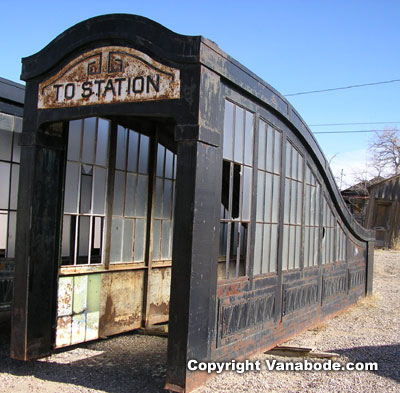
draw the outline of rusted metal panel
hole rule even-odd
[[[99,315],[101,274],[93,274],[89,275],[83,275],[72,277],[59,277],[57,317],[56,340],[56,347],[61,347],[99,338]]]
[[[106,336],[132,330],[141,326],[142,318],[142,309],[144,282],[144,270],[130,270],[132,271],[114,272],[106,273],[102,274],[100,304],[100,317],[99,330],[100,336]]]
[[[169,313],[169,304],[171,280],[171,267],[161,268],[157,268],[153,267],[150,273],[150,288],[149,293],[150,301],[150,305],[148,318],[149,324],[154,324],[168,321]]]
[[[70,107],[116,103],[174,99],[180,98],[180,70],[161,64],[144,53],[128,47],[112,46],[107,46],[86,52],[77,57],[65,66],[55,75],[40,84],[38,94],[38,109]]]

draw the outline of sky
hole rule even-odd
[[[34,54],[45,46],[53,39],[74,24],[94,16],[111,13],[128,13],[142,15],[158,22],[177,33],[189,35],[202,35],[217,43],[219,47],[248,68],[284,95],[296,93],[400,79],[400,0],[281,0],[254,0],[240,1],[236,0],[166,1],[108,1],[80,1],[70,0],[66,2],[21,0],[2,4],[0,30],[2,53],[0,57],[0,77],[20,82],[21,58]],[[370,86],[286,97],[314,132],[361,130],[381,130],[385,128],[397,128],[400,124],[400,81]],[[331,163],[332,170],[342,188],[355,183],[355,175],[364,172],[372,176],[368,159],[368,146],[375,133],[344,133],[340,134],[315,134],[324,154]],[[372,123],[385,122],[384,124],[315,126],[319,124]]]

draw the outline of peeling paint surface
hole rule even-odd
[[[66,65],[57,74],[39,84],[38,99],[38,109],[43,109],[114,103],[175,99],[180,99],[180,70],[161,64],[144,53],[131,48],[116,46],[107,46],[85,52]]]

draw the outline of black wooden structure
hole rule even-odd
[[[271,347],[351,305],[372,289],[373,234],[358,225],[345,207],[322,152],[303,120],[279,93],[204,37],[181,36],[144,17],[116,14],[92,18],[68,29],[37,54],[23,60],[22,79],[27,81],[22,139],[15,282],[11,351],[13,357],[26,360],[47,355],[53,348],[169,321],[169,336],[166,386],[173,391],[189,391],[201,384],[208,374],[187,371],[188,359],[211,360],[239,358]]]
[[[400,174],[387,178],[381,181],[368,187],[369,197],[369,201],[365,217],[365,227],[376,231],[376,237],[375,246],[389,248],[400,248]]]
[[[1,183],[0,200],[0,321],[10,318],[13,287],[14,261],[15,245],[16,219],[20,155],[20,148],[18,143],[22,128],[22,123],[24,96],[24,86],[0,77],[0,179]]]

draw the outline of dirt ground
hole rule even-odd
[[[210,380],[198,393],[225,392],[311,392],[315,393],[340,392],[400,392],[400,251],[375,251],[374,296],[361,301],[359,305],[338,316],[318,327],[306,332],[287,343],[289,345],[311,347],[318,350],[339,353],[339,362],[378,362],[379,371],[369,372],[328,371],[300,372],[269,371],[264,368],[260,371],[241,374],[226,372]],[[111,393],[154,392],[162,392],[165,378],[165,370],[167,338],[138,335],[134,332],[57,351],[52,357],[36,361],[24,362],[16,361],[9,358],[9,327],[4,323],[0,335],[0,392],[72,392],[107,392]],[[259,359],[263,362],[268,359],[299,361],[297,358],[285,358],[262,354],[251,360]]]

